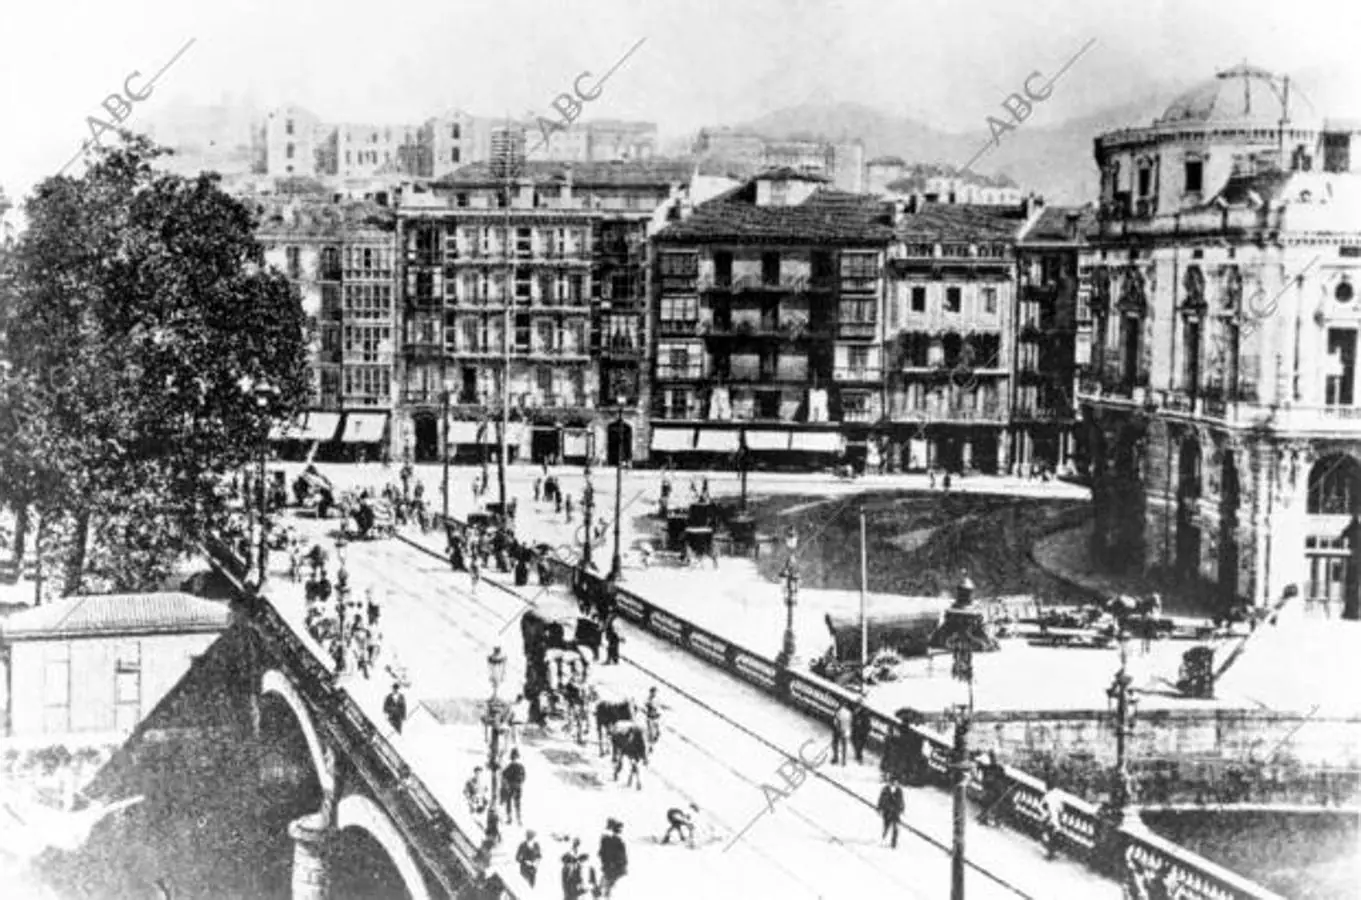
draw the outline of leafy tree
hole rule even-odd
[[[0,351],[4,413],[0,418],[0,497],[22,524],[31,510],[58,547],[64,594],[93,588],[140,590],[157,585],[205,527],[218,525],[227,511],[218,487],[224,475],[255,458],[272,418],[297,414],[307,398],[305,318],[299,296],[279,272],[265,270],[250,208],[222,191],[215,173],[189,178],[153,170],[153,160],[168,153],[141,137],[124,134],[122,146],[104,149],[81,178],[55,177],[40,184],[26,206],[28,229],[0,255]],[[249,385],[271,384],[278,393],[267,403]]]

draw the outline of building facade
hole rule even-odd
[[[655,235],[652,308],[653,347],[650,454],[655,462],[731,465],[740,447],[755,464],[817,466],[835,462],[846,452],[868,455],[871,430],[881,415],[880,306],[884,252],[892,233],[890,212],[872,199],[825,189],[826,178],[786,168],[765,173],[737,189],[694,207]]]
[[[1094,145],[1103,180],[1100,213],[1086,256],[1093,323],[1093,370],[1079,393],[1088,434],[1096,520],[1092,537],[1093,556],[1115,569],[1157,569],[1205,586],[1224,603],[1275,601],[1293,584],[1316,610],[1358,618],[1361,488],[1361,418],[1356,380],[1358,309],[1356,286],[1361,277],[1361,196],[1356,123],[1331,122],[1312,110],[1290,81],[1244,65],[1222,73],[1176,100],[1153,125],[1101,135]]]
[[[1041,207],[1024,228],[1016,247],[1018,283],[1014,329],[1016,342],[1013,405],[1012,470],[1018,474],[1048,471],[1068,473],[1086,469],[1085,436],[1077,424],[1078,371],[1090,363],[1091,320],[1088,285],[1081,276],[1081,255],[1095,222],[1095,208]]]
[[[509,182],[489,165],[468,166],[424,192],[404,194],[398,212],[401,255],[398,277],[402,312],[398,366],[401,446],[423,461],[440,457],[440,407],[449,405],[444,434],[451,454],[474,460],[496,452],[503,403],[508,399],[511,428],[504,434],[510,458],[536,461],[632,458],[642,424],[638,405],[647,334],[642,327],[646,277],[645,228],[656,211],[689,176],[688,166],[640,164],[571,164],[526,162]]]
[[[375,204],[298,199],[261,205],[257,236],[265,249],[265,261],[282,271],[299,290],[310,327],[312,394],[308,417],[291,431],[288,440],[304,445],[317,444],[322,458],[377,458],[388,448],[388,418],[393,408],[395,349],[395,216],[392,209]],[[311,446],[289,448],[310,453]]]
[[[0,659],[5,671],[1,680],[6,737],[57,736],[81,733],[125,735],[132,731],[186,673],[194,660],[228,627],[227,606],[182,593],[70,597],[12,615],[0,623]]]
[[[887,465],[894,471],[932,470],[1005,472],[1011,461],[1016,271],[1015,245],[1028,211],[896,201],[894,241],[888,252],[886,327],[884,337]]]

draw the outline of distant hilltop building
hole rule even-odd
[[[917,196],[930,203],[948,203],[1012,207],[1022,203],[1025,193],[1006,176],[992,177],[960,172],[947,166],[932,164],[908,164],[899,157],[887,156],[871,160],[866,166],[867,192],[888,196],[908,197]]]
[[[750,131],[726,128],[707,128],[700,131],[692,147],[692,154],[708,162],[724,165],[737,174],[749,176],[774,169],[787,169],[828,178],[836,189],[857,193],[865,190],[864,149],[860,141],[834,142],[817,139],[771,139]]]
[[[286,106],[269,111],[262,134],[264,173],[272,177],[305,177],[355,179],[388,176],[415,178],[442,178],[470,163],[490,161],[513,145],[519,147],[519,157],[537,161],[584,162],[636,161],[651,158],[656,152],[657,130],[655,123],[608,120],[585,122],[558,129],[540,125],[538,119],[520,120],[476,116],[454,109],[419,124],[389,125],[323,122],[302,107]]]

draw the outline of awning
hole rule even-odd
[[[479,433],[482,423],[477,421],[453,420],[448,423],[448,441],[449,445],[468,444],[479,444]],[[485,437],[489,443],[494,437],[494,433],[489,425]]]
[[[579,430],[564,430],[561,456],[568,457],[586,457],[588,448],[587,432]]]
[[[651,441],[651,450],[663,452],[683,452],[693,450],[695,433],[693,429],[660,428],[653,431]]]
[[[333,441],[340,426],[341,417],[340,413],[312,412],[308,414],[306,424],[300,436],[300,440],[326,442]]]
[[[733,453],[739,449],[739,436],[736,430],[726,430],[706,429],[700,428],[697,435],[696,449],[700,451]]]
[[[746,447],[752,451],[788,451],[790,446],[790,433],[782,431],[749,430],[745,433]]]
[[[269,436],[269,441],[302,440],[305,429],[306,415],[302,415],[285,422],[276,422],[272,424]]]
[[[346,415],[345,428],[341,438],[342,443],[377,443],[383,440],[388,417],[386,413],[350,413]]]
[[[791,440],[791,449],[796,451],[837,454],[844,452],[845,443],[844,436],[838,432],[793,432]]]

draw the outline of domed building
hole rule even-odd
[[[1093,324],[1092,363],[1079,393],[1090,448],[1094,506],[1093,555],[1114,570],[1158,570],[1191,587],[1201,582],[1223,607],[1244,602],[1267,606],[1295,584],[1315,614],[1361,618],[1361,385],[1356,384],[1361,262],[1361,122],[1330,119],[1290,80],[1244,63],[1180,95],[1152,125],[1107,133],[1095,139],[1094,152],[1103,179],[1097,228],[1081,263]]]

